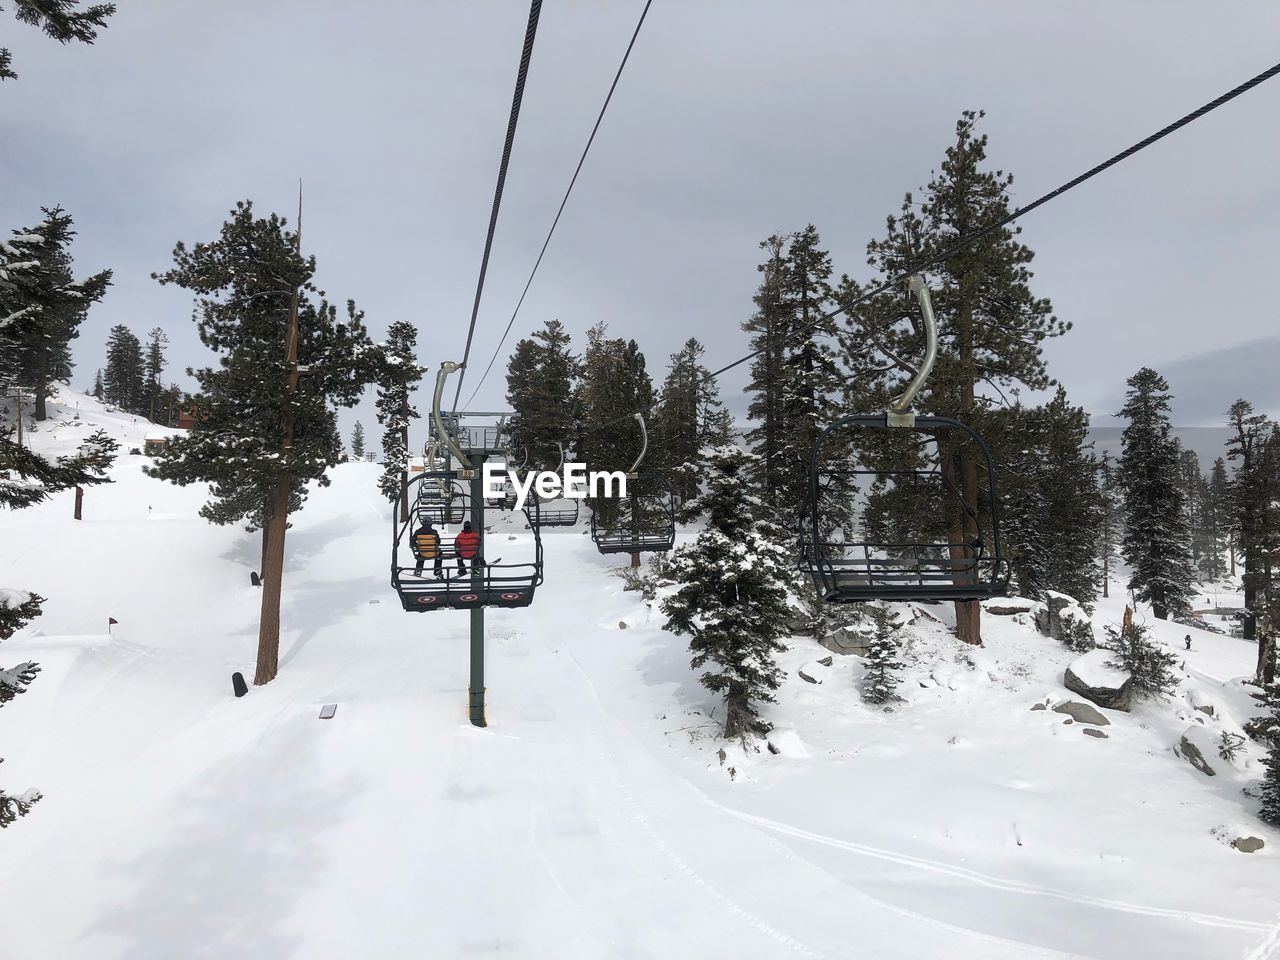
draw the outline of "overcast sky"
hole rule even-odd
[[[746,352],[739,324],[750,312],[762,237],[815,223],[839,271],[865,278],[864,244],[937,165],[963,108],[985,108],[992,164],[1015,173],[1016,200],[1026,202],[1277,61],[1280,5],[1274,2],[812,2],[808,0],[656,0],[595,146],[517,323],[517,336],[558,317],[576,337],[597,321],[639,342],[657,379],[684,338],[700,336],[715,367]],[[524,0],[473,2],[222,0],[216,3],[124,0],[94,47],[62,46],[0,12],[0,44],[10,47],[20,79],[0,85],[0,230],[36,222],[41,205],[63,204],[77,220],[79,269],[114,268],[115,283],[76,343],[76,386],[91,384],[110,325],[167,329],[174,372],[209,361],[190,322],[190,295],[148,279],[168,265],[173,242],[211,239],[236,199],[292,215],[299,176],[305,183],[304,247],[318,257],[320,286],[363,307],[376,338],[397,318],[418,323],[422,361],[460,360],[525,21]],[[1182,423],[1214,422],[1238,394],[1280,412],[1280,312],[1274,287],[1280,246],[1280,79],[1275,79],[1023,220],[1025,241],[1036,251],[1034,286],[1075,329],[1047,349],[1051,370],[1092,413],[1114,413],[1127,375],[1147,363],[1171,379]],[[546,0],[543,11],[474,348],[472,387],[510,315],[642,6],[642,0]],[[503,404],[505,352],[474,406]],[[342,421],[375,431],[371,399]],[[743,377],[725,380],[726,399],[741,413]]]

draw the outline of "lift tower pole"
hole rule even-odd
[[[478,727],[486,727],[484,662],[485,652],[485,611],[483,606],[476,606],[470,610],[470,679],[468,695],[470,723]],[[483,565],[487,557],[487,547],[485,542],[483,484],[483,466],[486,455],[482,452],[472,452],[469,461],[472,472],[470,483],[471,495],[471,524],[479,539],[477,555],[472,560],[472,592],[483,594],[485,573]]]

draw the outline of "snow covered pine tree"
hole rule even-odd
[[[692,668],[713,667],[698,678],[709,691],[723,694],[726,708],[724,736],[732,739],[767,733],[771,725],[759,716],[758,704],[775,700],[771,692],[779,687],[782,675],[772,656],[784,649],[781,639],[787,634],[789,570],[793,562],[781,531],[760,518],[762,503],[749,492],[750,477],[758,475],[758,458],[730,445],[704,451],[708,474],[704,491],[683,508],[680,520],[690,523],[705,515],[708,521],[694,543],[676,550],[668,572],[681,586],[662,602],[662,611],[668,618],[665,630],[691,637]]]
[[[363,426],[361,422],[357,421],[353,429],[350,443],[352,458],[358,461],[363,461],[365,456],[365,435]]]
[[[1190,556],[1190,537],[1179,479],[1178,445],[1170,433],[1169,410],[1170,400],[1169,385],[1155,370],[1144,367],[1129,378],[1125,404],[1120,415],[1130,420],[1122,435],[1122,453],[1117,465],[1117,477],[1123,491],[1125,522],[1122,551],[1131,568],[1129,586],[1138,600],[1150,602],[1156,619],[1168,619],[1169,612],[1180,613],[1186,606],[1192,591],[1193,574]]]
[[[389,502],[400,498],[400,522],[407,522],[409,510],[404,478],[408,466],[410,421],[419,415],[411,403],[411,396],[427,369],[417,363],[416,350],[417,327],[406,321],[395,321],[389,326],[387,338],[382,349],[382,365],[378,375],[377,412],[378,423],[384,427],[381,444],[383,453],[383,470],[379,478],[379,489]]]
[[[147,473],[181,485],[202,481],[211,483],[211,500],[200,513],[217,524],[244,518],[263,528],[262,602],[255,685],[267,684],[278,672],[281,589],[289,515],[305,501],[308,480],[328,485],[327,470],[342,458],[334,407],[354,407],[366,386],[375,381],[382,354],[369,340],[360,310],[348,299],[345,320],[339,323],[337,309],[314,284],[315,259],[300,254],[300,238],[279,215],[256,218],[250,201],[238,201],[216,240],[173,249],[174,267],[154,279],[189,289],[197,296],[196,322],[202,343],[220,355],[218,367],[194,371],[202,391],[195,399],[198,416],[195,430],[170,440]]]
[[[895,627],[893,614],[882,606],[869,604],[868,609],[872,623],[873,632],[869,644],[862,696],[864,702],[879,705],[895,698],[897,686],[901,680],[897,673],[905,666],[898,658],[899,644],[894,635]]]
[[[1165,699],[1173,692],[1179,682],[1174,670],[1177,663],[1177,655],[1153,642],[1147,627],[1133,622],[1133,609],[1126,607],[1121,628],[1117,631],[1113,625],[1107,625],[1104,629],[1107,639],[1104,645],[1115,654],[1114,664],[1132,674],[1132,688],[1139,697]]]

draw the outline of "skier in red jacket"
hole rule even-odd
[[[471,560],[475,566],[483,567],[483,559],[479,557],[480,537],[472,528],[470,521],[463,523],[463,528],[455,537],[455,547],[458,563],[459,572],[463,574],[467,573],[466,560]]]

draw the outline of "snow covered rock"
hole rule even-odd
[[[1063,681],[1066,688],[1099,706],[1128,712],[1131,705],[1131,675],[1126,671],[1109,663],[1112,653],[1108,650],[1099,648],[1090,651],[1074,661],[1066,668]]]
[[[1110,721],[1095,708],[1088,704],[1075,701],[1065,701],[1054,706],[1052,711],[1067,715],[1077,722],[1101,726],[1109,725]]]
[[[1041,633],[1063,643],[1070,648],[1083,651],[1092,648],[1095,642],[1089,617],[1077,601],[1067,595],[1053,591],[1047,591],[1045,603],[1036,605],[1034,617],[1037,627]]]
[[[801,739],[795,730],[789,729],[775,729],[768,734],[767,741],[769,753],[786,757],[801,758],[807,758],[809,755]]]
[[[1196,769],[1208,776],[1215,776],[1216,772],[1210,764],[1205,754],[1212,754],[1212,748],[1207,739],[1203,728],[1199,726],[1192,726],[1185,729],[1176,752]]]
[[[984,612],[996,616],[1010,616],[1021,613],[1028,613],[1033,611],[1037,605],[1035,601],[1021,597],[1003,597],[993,600],[984,601],[982,605]]]
[[[828,666],[818,661],[811,661],[799,668],[798,673],[801,679],[812,684],[822,684],[829,671]]]
[[[820,640],[821,645],[837,654],[866,657],[870,650],[870,639],[868,635],[847,627],[842,627],[831,632]]]

